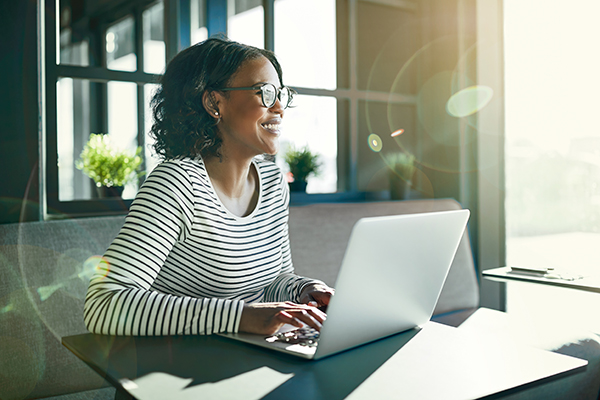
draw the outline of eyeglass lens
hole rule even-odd
[[[268,108],[273,107],[276,101],[278,95],[277,93],[278,91],[273,84],[266,84],[261,87],[262,94],[264,105]],[[288,107],[290,99],[290,93],[288,87],[283,87],[279,92],[279,99],[284,108]]]

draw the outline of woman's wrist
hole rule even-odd
[[[241,325],[244,312],[244,311],[246,307],[246,303],[242,300],[241,299],[238,303],[238,312],[236,316],[236,320],[234,322],[233,333],[241,332],[240,331]]]

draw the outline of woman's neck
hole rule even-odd
[[[255,207],[258,199],[259,185],[258,175],[256,169],[254,168],[251,160],[237,160],[229,158],[209,157],[203,160],[214,189],[219,198],[226,208],[235,215],[244,216],[250,214]]]

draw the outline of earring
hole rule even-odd
[[[218,112],[214,112],[215,117],[216,116],[219,116],[219,113]]]

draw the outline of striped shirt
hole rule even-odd
[[[288,214],[289,192],[281,171],[274,163],[258,159],[253,161],[258,172],[260,189],[258,202],[252,213],[245,217],[235,216],[222,204],[213,188],[202,159],[198,157],[166,161],[156,167],[144,182],[132,204],[124,225],[108,249],[90,282],[84,308],[84,320],[89,331],[100,334],[123,335],[153,335],[210,334],[216,332],[237,332],[244,303],[264,301],[297,301],[305,285],[316,281],[294,275],[288,235]]]

